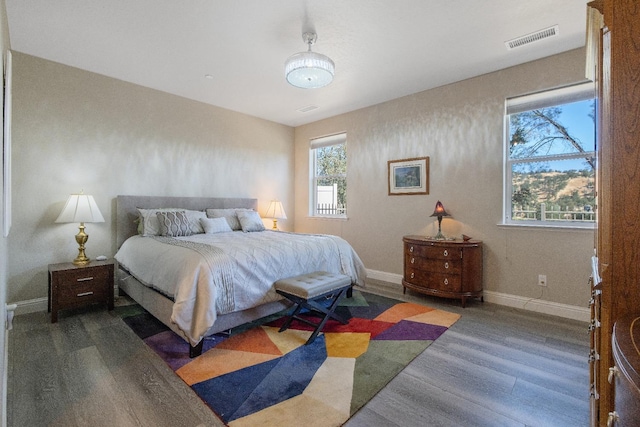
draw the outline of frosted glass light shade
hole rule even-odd
[[[335,71],[335,64],[331,59],[324,55],[310,51],[295,54],[288,58],[285,64],[285,73],[287,81],[294,86],[302,88],[319,88],[327,85],[332,82]]]
[[[78,194],[72,194],[69,197],[62,211],[55,222],[58,223],[85,223],[105,222],[105,221],[92,195]]]

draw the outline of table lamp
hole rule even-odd
[[[89,237],[84,230],[85,229],[84,222],[90,223],[105,222],[103,217],[92,195],[78,194],[72,194],[69,197],[62,211],[55,222],[58,223],[80,223],[79,228],[79,233],[74,237],[79,246],[78,251],[78,256],[73,260],[73,264],[78,265],[85,265],[91,261],[85,254],[85,244]]]
[[[270,204],[266,212],[265,217],[273,219],[273,225],[272,229],[277,231],[277,219],[287,219],[287,217],[282,204],[279,200],[271,200]]]
[[[441,227],[442,217],[445,216],[450,216],[446,211],[443,206],[441,202],[438,200],[435,207],[434,211],[432,215],[429,216],[433,217],[437,217],[438,221],[438,232],[436,236],[434,238],[438,240],[444,240],[445,236],[441,233]]]

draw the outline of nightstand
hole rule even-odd
[[[51,313],[51,322],[56,323],[59,310],[81,307],[95,303],[106,303],[109,311],[114,309],[115,260],[111,259],[103,261],[91,261],[88,265],[80,266],[69,263],[52,264],[48,266],[48,309]]]

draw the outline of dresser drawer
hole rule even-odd
[[[405,273],[405,279],[406,281],[415,285],[430,289],[449,292],[460,292],[462,288],[461,276],[459,275],[442,273],[435,273],[407,267]]]
[[[446,259],[435,259],[419,257],[407,254],[405,256],[405,267],[410,268],[417,269],[435,273],[453,274],[460,275],[462,268],[462,263],[460,258]]]
[[[428,245],[418,245],[407,243],[405,249],[405,254],[413,255],[424,258],[433,259],[440,259],[444,260],[451,259],[460,259],[462,254],[460,250],[456,248],[444,247]]]

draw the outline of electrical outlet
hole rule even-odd
[[[538,285],[541,286],[546,287],[547,285],[547,279],[546,275],[544,275],[540,274],[539,276],[538,274]]]

